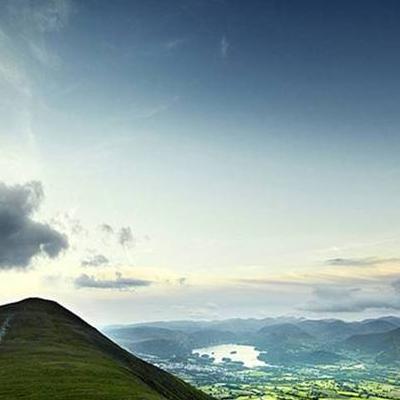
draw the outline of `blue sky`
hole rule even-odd
[[[45,194],[39,209],[29,217],[47,224],[67,237],[69,245],[52,258],[41,251],[32,255],[29,265],[0,265],[0,299],[4,302],[30,295],[50,296],[80,311],[92,321],[100,323],[148,319],[209,318],[287,314],[352,318],[397,312],[400,308],[398,247],[400,236],[398,202],[400,195],[398,157],[400,142],[399,128],[400,6],[396,1],[168,1],[127,1],[19,0],[1,2],[0,18],[0,180],[7,200],[10,192],[23,197],[33,186],[15,187],[38,180]]]

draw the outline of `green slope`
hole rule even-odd
[[[0,399],[43,400],[50,399],[75,400],[158,400],[162,399],[173,400],[211,400],[208,396],[169,374],[139,359],[122,349],[84,321],[55,302],[38,299],[29,299],[0,307]]]

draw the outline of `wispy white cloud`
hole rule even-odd
[[[225,35],[223,35],[220,41],[220,54],[223,59],[224,59],[228,57],[231,46],[227,39]]]
[[[34,2],[26,0],[17,0],[15,1],[10,1],[7,8],[9,20],[11,21],[14,28],[18,29],[20,35],[32,57],[34,59],[46,67],[55,67],[59,65],[60,60],[54,50],[49,48],[47,44],[47,38],[50,33],[60,31],[67,26],[74,9],[73,4],[70,0],[45,0]]]
[[[180,97],[176,95],[169,98],[163,101],[156,103],[152,105],[145,106],[136,104],[136,103],[126,107],[126,109],[112,116],[109,120],[113,123],[117,123],[128,122],[138,120],[144,120],[153,118],[167,111],[177,103],[180,99]]]
[[[10,36],[6,34],[6,32],[0,27],[0,81],[17,91],[17,93],[26,97],[31,97],[32,94],[30,81],[16,52],[14,43]]]
[[[7,10],[11,19],[22,28],[22,26],[31,31],[37,31],[42,33],[58,31],[62,30],[68,23],[74,7],[71,0],[40,0],[36,1],[24,0],[12,0],[7,2]]]
[[[3,171],[2,178],[7,180],[7,175],[15,175],[12,164],[22,160],[22,170],[28,171],[28,176],[33,171],[27,167],[29,160],[34,160],[35,170],[40,173],[42,166],[39,144],[33,122],[36,110],[42,101],[35,89],[37,72],[46,73],[49,68],[51,69],[60,65],[60,59],[55,50],[49,47],[48,40],[50,34],[62,30],[67,26],[74,8],[71,0],[40,0],[36,1],[22,0],[8,0],[0,3],[0,87],[4,99],[0,113],[3,122],[0,130],[2,147],[8,147],[8,169]]]
[[[170,51],[174,50],[180,47],[186,43],[188,39],[184,38],[177,38],[179,39],[174,39],[167,41],[164,45],[165,49],[169,50]]]
[[[60,57],[56,54],[48,50],[43,41],[28,40],[28,45],[32,55],[36,60],[44,66],[51,68],[56,68],[60,66],[61,62]]]
[[[388,258],[368,257],[365,258],[335,258],[326,260],[324,264],[331,266],[341,266],[360,267],[375,266],[384,264],[395,263],[400,263],[400,258]]]

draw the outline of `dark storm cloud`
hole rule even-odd
[[[106,265],[109,263],[109,259],[103,255],[101,254],[96,254],[96,255],[89,257],[81,261],[81,266],[87,267],[88,266],[93,266],[97,267],[98,266]]]
[[[145,287],[149,286],[154,282],[147,280],[129,278],[125,278],[118,272],[115,279],[101,279],[85,274],[80,275],[79,277],[75,279],[75,286],[79,288],[87,288],[108,289],[127,290],[139,287]]]
[[[67,237],[54,229],[50,225],[38,222],[32,219],[33,214],[37,211],[44,198],[43,188],[40,182],[30,182],[23,185],[8,186],[4,183],[0,183],[0,269],[25,268],[29,265],[34,256],[40,255],[44,254],[51,258],[57,257],[62,250],[68,247]]]
[[[338,266],[371,266],[383,264],[393,262],[400,262],[400,258],[385,258],[369,257],[367,258],[336,258],[325,261],[325,265]]]

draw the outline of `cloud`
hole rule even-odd
[[[107,224],[108,223],[104,223],[100,225],[99,228],[102,232],[109,234],[113,234],[114,232],[114,230],[111,225]]]
[[[52,225],[59,228],[64,232],[68,232],[68,236],[79,236],[83,234],[87,236],[87,231],[84,227],[79,219],[73,216],[73,213],[69,212],[61,212],[51,220]]]
[[[153,104],[131,104],[128,109],[128,112],[124,112],[121,114],[115,116],[112,120],[119,123],[125,121],[139,120],[143,120],[150,119],[164,113],[173,107],[177,103],[181,100],[180,95],[174,95],[161,101],[158,101]]]
[[[121,273],[116,273],[116,279],[101,279],[85,274],[83,274],[76,278],[74,282],[76,287],[81,288],[111,289],[124,290],[128,290],[139,287],[147,287],[154,283],[152,281],[140,279],[124,278]]]
[[[187,278],[185,277],[180,277],[182,278],[178,278],[177,281],[178,285],[182,286],[186,285],[187,281]]]
[[[362,312],[373,309],[400,310],[400,302],[392,301],[387,301],[376,299],[360,299],[353,301],[346,301],[328,304],[321,304],[313,303],[301,309],[314,312],[335,313]]]
[[[193,304],[193,303],[174,305],[173,304],[171,308],[180,313],[185,313],[188,318],[196,320],[213,319],[220,319],[221,317],[218,311],[219,307],[216,303],[210,302],[205,302],[200,305]]]
[[[81,261],[81,266],[87,267],[88,266],[93,266],[98,267],[96,266],[101,266],[109,264],[109,259],[103,255],[101,254],[97,254],[93,256],[92,256]]]
[[[384,258],[370,257],[365,258],[337,258],[326,260],[325,263],[326,265],[335,266],[372,266],[384,264],[389,263],[400,262],[400,258]]]
[[[349,287],[331,286],[325,286],[321,285],[314,288],[313,291],[314,296],[320,299],[336,300],[345,298],[352,297],[354,293],[360,292],[361,289],[357,287],[353,287],[347,288]]]
[[[33,122],[35,109],[44,102],[37,92],[37,79],[49,70],[58,67],[62,61],[58,54],[51,37],[53,32],[57,32],[66,27],[74,10],[74,2],[67,0],[2,0],[0,4],[0,89],[2,93],[3,104],[2,117],[3,126],[7,126],[7,132],[0,132],[1,139],[5,138],[11,142],[16,141],[17,145],[15,155],[24,154],[23,163],[18,163],[9,155],[11,162],[17,164],[17,169],[23,169],[24,176],[38,176],[33,172],[40,167],[40,161],[36,162],[40,156],[40,148]],[[6,164],[6,174],[8,169],[13,176],[16,170],[9,162],[4,161],[2,156],[1,164]]]
[[[0,29],[0,81],[6,82],[10,86],[15,89],[17,93],[29,98],[31,95],[31,86],[27,75],[21,66],[21,62],[15,54],[14,43],[5,32]]]
[[[41,255],[46,255],[51,258],[57,257],[61,251],[68,248],[68,244],[67,237],[57,231],[47,224],[38,222],[32,219],[33,214],[37,211],[44,198],[44,193],[43,188],[40,182],[33,181],[23,185],[8,186],[0,182],[0,269],[24,268],[28,267],[34,257]]]
[[[73,5],[71,1],[67,0],[39,0],[33,2],[29,0],[13,0],[8,2],[9,6],[8,9],[11,16],[14,20],[24,26],[42,33],[58,31],[62,30],[67,25],[73,10]]]
[[[20,37],[25,43],[33,58],[45,67],[55,67],[59,66],[61,61],[57,55],[53,51],[49,50],[47,39],[49,33],[58,32],[66,27],[75,8],[71,0],[39,0],[35,1],[25,0],[13,0],[7,2],[7,11],[8,17],[12,25],[20,33]]]
[[[58,67],[61,63],[60,59],[57,55],[53,53],[48,51],[43,42],[38,41],[36,42],[31,40],[28,45],[33,57],[42,64],[48,67],[52,67],[53,68]]]
[[[222,58],[224,59],[228,56],[230,48],[231,47],[225,35],[223,36],[222,37],[220,43],[220,53]]]
[[[262,278],[241,278],[239,279],[235,279],[234,281],[240,284],[248,285],[261,286],[309,286],[309,282],[299,280],[295,280],[288,278],[284,279]]]
[[[396,293],[400,295],[400,279],[397,279],[395,280],[391,283],[392,287],[395,291]]]
[[[134,243],[134,239],[131,228],[129,227],[123,227],[119,230],[118,235],[118,241],[121,246],[126,247],[133,247]]]
[[[170,51],[178,48],[184,44],[186,41],[187,43],[187,39],[181,38],[179,39],[175,39],[168,41],[164,44],[165,48]]]
[[[372,309],[400,310],[400,298],[396,292],[400,287],[400,282],[394,281],[388,288],[380,287],[367,290],[356,287],[346,287],[327,285],[321,285],[314,288],[312,293],[313,299],[300,309],[306,311],[331,313],[357,312],[361,312]]]

